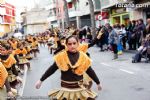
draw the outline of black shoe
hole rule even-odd
[[[101,51],[100,49],[100,52],[104,52],[103,48]]]

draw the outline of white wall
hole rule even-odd
[[[79,0],[80,4],[79,2],[79,6],[80,14],[79,12],[80,16],[86,15],[91,13],[90,12],[89,3],[86,7],[86,2],[88,2],[88,0]]]
[[[28,25],[27,28],[27,34],[32,34],[36,33],[43,32],[47,29],[46,28],[45,26],[41,24],[42,25]]]
[[[39,23],[46,22],[48,17],[49,12],[44,10],[38,10],[40,11],[30,12],[27,13],[27,18],[26,16],[27,20],[27,24]]]

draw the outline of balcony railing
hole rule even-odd
[[[57,16],[51,16],[47,18],[47,21],[53,21],[57,20]]]

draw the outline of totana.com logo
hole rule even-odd
[[[116,7],[123,8],[146,8],[150,7],[150,2],[146,2],[148,3],[141,4],[127,3],[120,3],[116,4]]]

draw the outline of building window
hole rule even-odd
[[[0,16],[0,24],[4,23],[3,22],[3,18],[4,17]]]
[[[100,9],[101,6],[100,1],[101,0],[94,0],[95,8],[96,9]]]
[[[62,15],[61,14],[61,8],[58,8],[58,16]]]
[[[56,8],[53,9],[54,14],[52,15],[56,16]]]
[[[12,10],[9,10],[9,15],[12,15]]]
[[[56,0],[50,0],[50,2],[51,4],[56,3]]]
[[[50,9],[49,16],[56,16],[56,8],[52,9]]]

